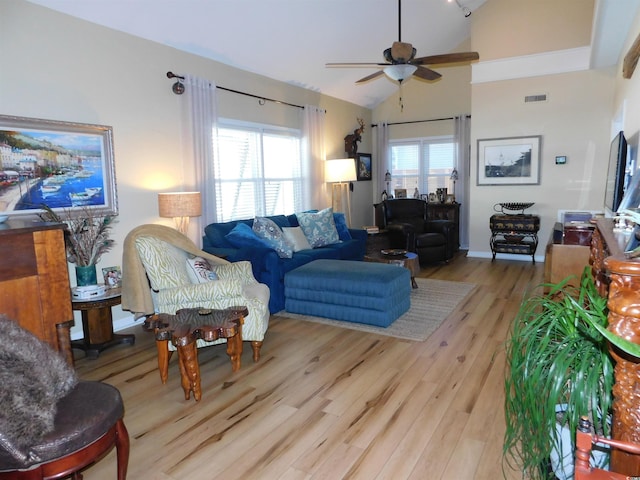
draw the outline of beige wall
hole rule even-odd
[[[117,246],[101,260],[98,268],[122,264],[122,244],[127,232],[141,223],[172,223],[158,217],[156,192],[180,189],[182,178],[182,158],[180,112],[181,97],[174,95],[165,72],[188,73],[211,79],[219,85],[299,105],[312,104],[326,109],[327,158],[344,157],[344,136],[358,127],[356,119],[362,116],[369,125],[372,116],[369,110],[313,92],[242,71],[199,57],[73,18],[21,0],[0,1],[0,114],[112,126],[120,214],[113,233]],[[298,109],[268,103],[262,108],[256,100],[222,91],[220,98],[220,116],[296,126]],[[371,196],[363,182],[358,182],[354,194],[355,203],[366,195],[367,213]],[[131,317],[116,306],[113,310],[116,327]],[[370,152],[371,130],[366,128],[360,150]],[[360,208],[356,205],[354,209],[354,225],[366,224]],[[78,316],[73,333],[76,337],[81,330]]]

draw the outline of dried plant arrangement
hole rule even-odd
[[[81,266],[96,265],[102,255],[110,250],[115,242],[109,238],[111,229],[116,220],[114,215],[96,215],[96,211],[85,207],[79,215],[77,211],[72,214],[71,210],[63,209],[64,214],[60,215],[47,206],[42,205],[44,212],[38,216],[44,221],[66,224],[65,235],[65,240],[68,262]]]

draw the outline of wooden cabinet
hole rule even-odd
[[[592,240],[590,261],[599,293],[608,298],[608,330],[640,345],[640,268],[640,259],[629,259],[623,254],[630,236],[613,232],[613,221],[609,219],[599,219]],[[615,361],[615,378],[612,429],[613,439],[635,442],[640,438],[640,399],[638,395],[638,385],[640,385],[640,359],[628,355],[624,355],[612,348],[611,353]],[[611,470],[635,477],[640,475],[640,456],[613,449],[611,457]]]
[[[64,225],[15,220],[10,220],[4,224],[0,224],[0,311],[63,354],[69,363],[74,364],[70,341],[70,328],[73,323],[70,290],[63,231]]]

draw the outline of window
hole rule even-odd
[[[389,194],[393,195],[396,188],[403,188],[407,190],[407,195],[412,196],[416,187],[421,194],[434,193],[437,188],[448,188],[450,181],[450,175],[455,166],[455,146],[453,136],[431,137],[411,140],[389,141],[390,149],[392,184]]]
[[[217,136],[217,153],[214,160],[214,166],[216,201],[216,218],[219,222],[280,214],[291,213],[301,210],[302,195],[301,132],[297,130],[251,124],[220,121]]]

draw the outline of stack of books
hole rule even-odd
[[[363,226],[363,230],[364,228],[368,234],[374,234],[379,233],[379,227],[377,226]]]

